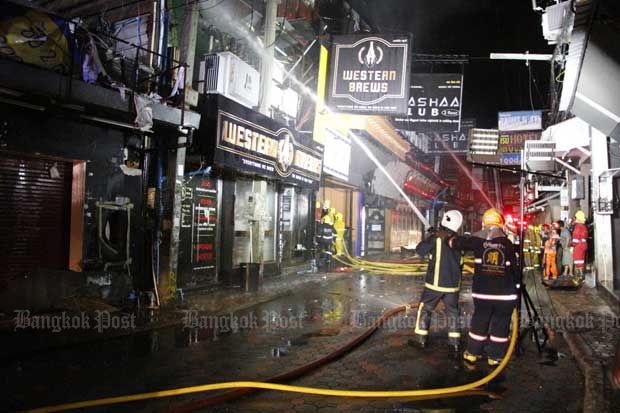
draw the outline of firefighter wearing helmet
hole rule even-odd
[[[448,245],[449,240],[457,235],[463,221],[463,215],[458,210],[451,210],[444,213],[438,232],[430,230],[430,235],[417,246],[416,251],[420,256],[431,255],[425,280],[425,286],[418,309],[415,330],[415,339],[408,341],[412,346],[425,347],[427,342],[432,313],[441,300],[444,304],[448,325],[448,331],[449,345],[457,352],[459,348],[460,336],[459,309],[458,305],[461,280],[461,254]]]
[[[322,270],[329,270],[330,268],[332,252],[332,245],[335,238],[335,232],[332,219],[329,215],[325,215],[321,220],[321,222],[317,230],[317,243],[319,247],[319,251],[320,255],[318,260]]]
[[[482,219],[483,229],[469,237],[457,237],[451,240],[451,244],[455,249],[473,251],[475,259],[475,269],[473,278],[472,295],[474,302],[474,310],[469,333],[467,349],[464,353],[465,362],[474,363],[483,356],[483,350],[487,347],[488,364],[493,366],[499,364],[508,349],[511,314],[517,303],[517,285],[519,279],[516,267],[516,249],[512,242],[508,239],[503,229],[504,225],[504,218],[498,211],[492,208],[484,213]]]
[[[578,210],[575,215],[575,223],[572,235],[573,255],[573,259],[576,276],[583,280],[587,248],[588,230],[587,226],[585,224],[586,218],[585,214],[582,210]]]

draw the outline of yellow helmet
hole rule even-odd
[[[482,219],[483,227],[496,226],[503,227],[505,223],[504,218],[501,213],[494,208],[491,208],[483,213]]]
[[[332,207],[330,208],[329,209],[329,214],[333,216],[334,215],[336,214],[336,208]]]
[[[329,225],[332,225],[333,223],[331,216],[327,215],[325,215],[322,219],[322,223],[325,223]]]
[[[585,213],[581,210],[578,210],[575,214],[575,222],[580,223],[585,223],[586,219]]]
[[[343,219],[344,218],[342,213],[336,213],[335,215],[335,219],[338,223],[338,221],[342,221]]]
[[[325,199],[327,200],[324,200],[323,204],[323,208],[325,209],[329,209],[331,206],[331,201],[329,199]]]

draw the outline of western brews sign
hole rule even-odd
[[[242,106],[222,96],[215,95],[210,99],[209,114],[201,123],[210,134],[215,130],[215,142],[208,138],[214,145],[214,161],[217,165],[233,168],[242,172],[253,173],[301,185],[316,187],[319,183],[322,166],[322,153],[313,147],[312,139],[308,137],[297,137],[293,131],[270,118]]]
[[[409,36],[345,35],[347,36],[334,36],[333,40],[330,64],[330,74],[327,101],[327,105],[335,111],[359,114],[388,114],[393,115],[406,113],[406,107],[408,94],[410,58],[409,41]]]
[[[449,132],[458,131],[460,127],[462,90],[462,75],[458,74],[412,74],[411,79],[410,93],[408,103],[408,110],[406,116],[400,116],[394,117],[394,125],[397,129],[424,132]]]

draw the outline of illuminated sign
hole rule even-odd
[[[469,131],[475,127],[475,119],[464,119],[461,124],[460,132],[440,132],[421,134],[422,136],[426,136],[429,141],[429,147],[427,153],[441,154],[444,153],[468,153]]]
[[[317,148],[310,137],[297,137],[295,131],[266,116],[238,104],[220,95],[214,95],[209,98],[207,115],[202,118],[200,132],[208,135],[201,144],[205,153],[212,152],[215,164],[249,173],[254,173],[268,177],[306,186],[318,186],[322,168],[322,148]]]
[[[458,74],[412,74],[411,79],[410,93],[408,103],[408,108],[406,116],[395,116],[393,120],[396,129],[423,132],[448,132],[459,131],[461,116],[462,86],[462,75]]]
[[[328,174],[348,182],[349,174],[349,168],[351,153],[351,140],[350,138],[331,129],[327,128],[325,131],[325,143],[323,163],[323,171]]]
[[[326,104],[336,111],[360,114],[406,114],[409,82],[410,52],[409,47],[410,41],[409,36],[344,35],[334,37],[332,46],[329,89]]]
[[[501,131],[521,131],[538,130],[542,129],[542,111],[516,111],[512,112],[498,112],[498,129]]]

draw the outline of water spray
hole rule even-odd
[[[348,132],[352,139],[364,152],[385,176],[407,203],[426,228],[427,229],[431,226],[429,222],[426,218],[415,205],[401,187],[395,181],[385,168],[379,161],[374,154],[362,140],[362,139],[350,130],[345,122],[339,117],[335,115],[334,111],[322,102],[319,98],[316,93],[311,90],[292,73],[292,70],[288,72],[282,63],[274,58],[274,63],[283,73],[287,73],[287,78],[293,82],[301,89],[302,93],[309,97],[316,105],[320,105],[328,113],[333,116],[333,120],[338,123],[340,127]],[[264,46],[260,42],[257,37],[246,28],[235,24],[231,24],[235,32],[247,40],[249,44],[258,54],[263,55],[265,54]],[[230,22],[235,20],[225,13],[220,13],[224,19]]]

